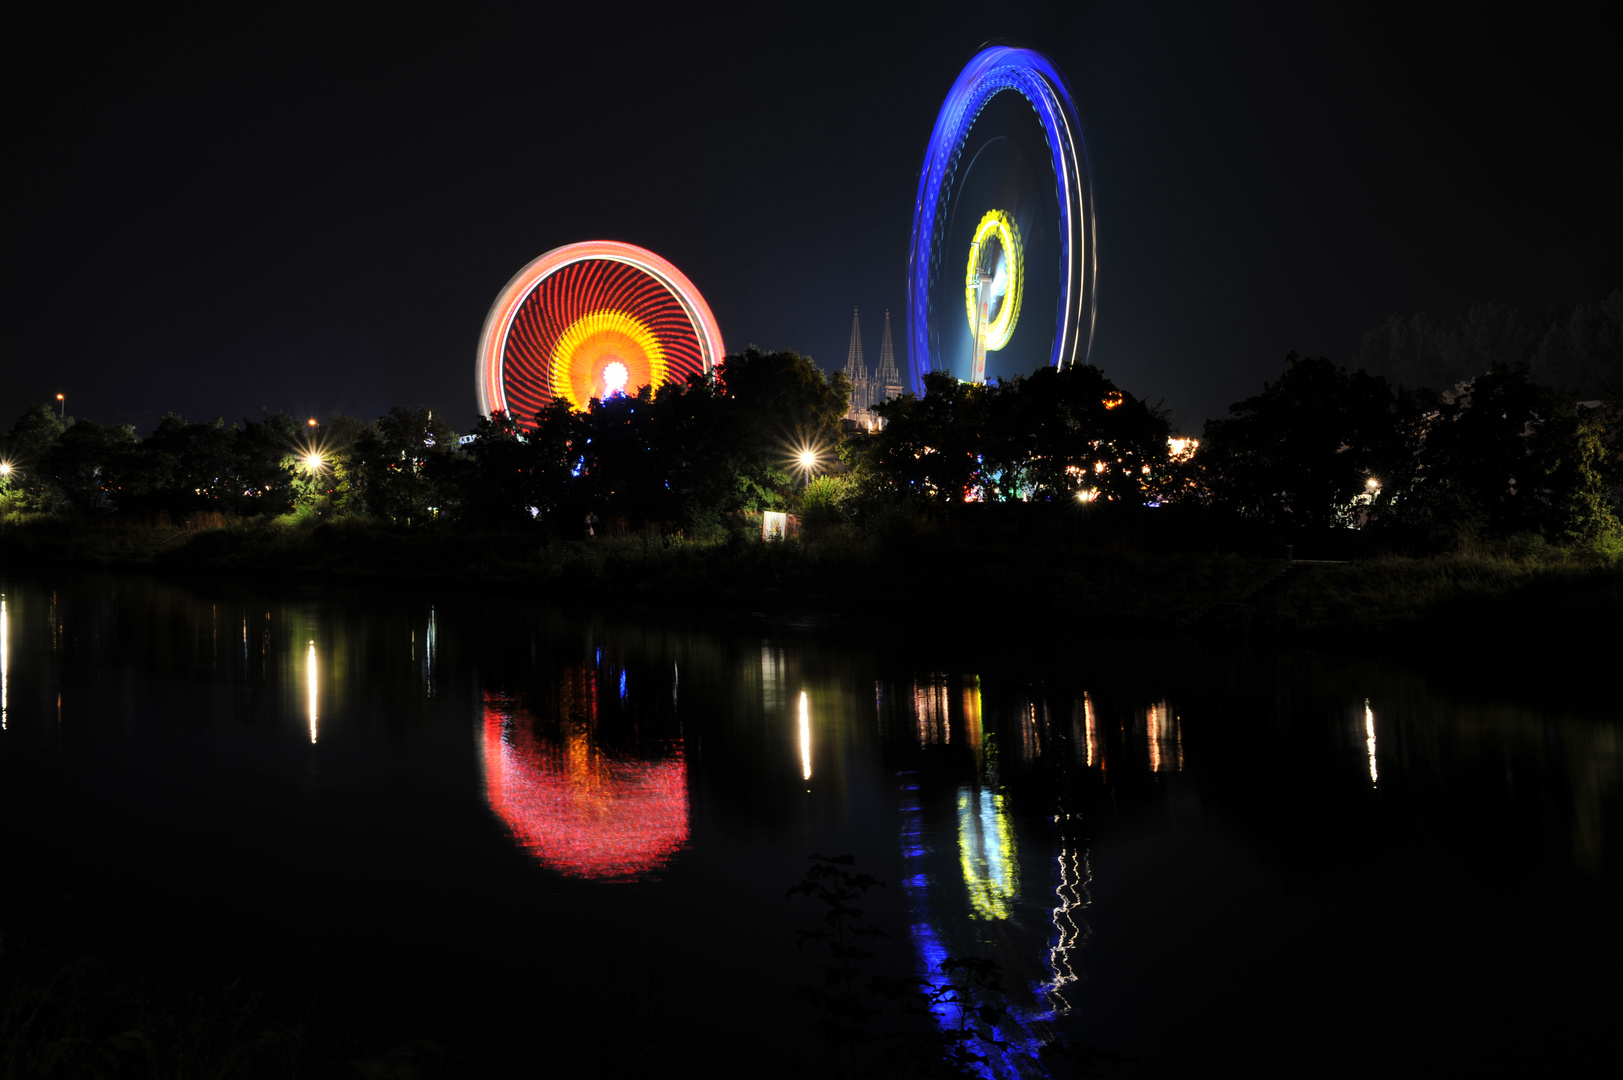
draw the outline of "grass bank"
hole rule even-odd
[[[472,532],[451,527],[401,530],[370,519],[197,521],[184,525],[35,517],[0,524],[0,557],[7,567],[61,564],[286,581],[407,581],[489,586],[556,600],[604,601],[750,612],[805,609],[857,618],[1043,624],[1104,631],[1244,633],[1280,639],[1423,640],[1430,638],[1585,638],[1623,613],[1623,560],[1538,547],[1480,549],[1422,558],[1385,556],[1287,567],[1284,559],[1200,551],[1138,550],[1039,533],[989,534],[914,526],[867,534],[836,526],[793,541],[767,544],[743,534],[715,543],[654,536],[547,541],[527,534]]]

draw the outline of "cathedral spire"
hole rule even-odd
[[[895,363],[891,327],[890,312],[886,308],[878,371],[876,375],[876,382],[884,389],[886,397],[899,395],[902,391],[902,381]]]
[[[865,381],[868,373],[862,349],[858,311],[854,306],[851,335],[847,361],[844,371],[854,386],[860,381]]]

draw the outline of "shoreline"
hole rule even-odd
[[[551,541],[519,533],[481,533],[434,527],[403,531],[366,519],[212,525],[200,528],[42,518],[0,525],[0,562],[8,571],[66,567],[224,580],[376,586],[403,583],[500,588],[564,603],[578,601],[799,622],[812,631],[833,619],[950,625],[1048,624],[1092,631],[1275,639],[1332,645],[1386,646],[1496,643],[1539,650],[1591,645],[1604,624],[1623,613],[1623,562],[1565,556],[1555,552],[1369,557],[1344,561],[1294,560],[1227,553],[1115,550],[930,531],[873,539],[839,527],[802,540],[697,542],[655,536]]]

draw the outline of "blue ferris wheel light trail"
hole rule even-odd
[[[1065,78],[1050,58],[1031,49],[994,45],[978,53],[959,75],[940,110],[927,148],[916,197],[908,276],[908,348],[912,389],[921,394],[923,374],[949,366],[932,345],[929,292],[932,267],[941,255],[936,249],[943,240],[943,216],[957,162],[974,122],[993,95],[1008,89],[1020,93],[1033,108],[1045,134],[1058,193],[1062,266],[1061,293],[1051,362],[1057,367],[1086,362],[1092,340],[1096,311],[1095,285],[1097,265],[1092,188],[1084,143],[1076,110]]]

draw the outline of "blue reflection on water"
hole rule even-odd
[[[928,874],[920,863],[930,853],[923,841],[924,829],[920,806],[914,805],[903,810],[902,851],[908,873],[902,882],[908,900],[911,919],[910,930],[919,964],[918,975],[922,988],[932,999],[939,999],[947,983],[941,972],[941,965],[949,955],[934,926],[928,896]],[[931,1009],[943,1026],[951,1025],[954,1019],[952,1007],[943,1001],[934,1000]],[[917,791],[917,784],[904,784],[902,791]]]

